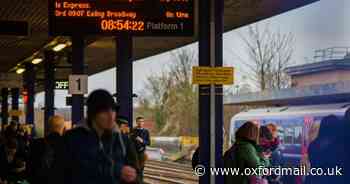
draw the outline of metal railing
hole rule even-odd
[[[315,54],[313,58],[315,62],[323,61],[327,60],[344,59],[349,58],[350,60],[350,47],[330,47],[332,48],[320,49],[315,51]]]

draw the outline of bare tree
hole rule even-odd
[[[252,79],[257,82],[259,90],[272,89],[279,89],[288,87],[290,83],[288,76],[284,73],[285,68],[292,64],[292,57],[294,50],[294,36],[290,33],[282,33],[279,31],[274,32],[270,30],[268,23],[262,30],[256,23],[255,25],[248,27],[248,36],[241,36],[242,40],[244,41],[249,58],[249,61],[243,61],[250,71],[252,75]]]
[[[171,56],[171,61],[169,61],[169,67],[165,69],[161,75],[154,75],[147,78],[146,86],[144,94],[148,94],[143,98],[147,98],[150,102],[154,113],[153,119],[154,118],[157,124],[159,135],[196,135],[198,130],[197,126],[198,122],[198,100],[197,96],[198,92],[197,89],[192,86],[191,79],[192,74],[191,71],[192,67],[197,61],[196,53],[191,50],[180,49],[180,50],[173,52]],[[148,108],[139,108],[143,110]],[[139,103],[142,105],[146,103]]]

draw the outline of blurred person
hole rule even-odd
[[[246,122],[237,130],[235,134],[236,140],[235,144],[226,152],[225,151],[224,160],[225,168],[238,168],[242,171],[247,168],[269,167],[269,161],[268,159],[270,155],[263,152],[259,152],[260,148],[258,147],[259,139],[259,126],[251,122]],[[227,175],[229,176],[225,176],[225,184],[247,184],[258,183],[261,181],[259,176],[232,175],[231,175]]]
[[[259,145],[262,150],[262,151],[266,152],[270,152],[271,154],[273,147],[274,149],[274,145],[272,145],[272,142],[273,138],[272,134],[269,129],[265,126],[261,126],[259,132]]]
[[[129,136],[130,132],[130,130],[127,118],[123,116],[118,116],[117,120],[117,124],[120,131],[123,135]]]
[[[10,184],[15,184],[20,183],[27,182],[27,177],[28,177],[26,165],[25,159],[24,157],[16,156],[14,161],[12,162],[10,166],[10,171],[9,169],[6,181]]]
[[[118,116],[117,121],[118,129],[120,133],[121,137],[120,136],[121,141],[125,147],[127,154],[126,164],[131,166],[136,169],[137,173],[137,180],[133,183],[141,184],[142,182],[141,173],[141,169],[140,164],[141,166],[140,159],[137,157],[139,156],[136,150],[136,146],[135,145],[136,141],[135,136],[132,135],[130,131],[129,124],[127,118],[123,116]]]
[[[3,180],[5,180],[8,175],[8,171],[10,170],[10,166],[11,164],[15,159],[15,158],[17,151],[17,141],[15,138],[11,138],[9,139],[5,139],[7,140],[3,143],[5,144],[0,145],[0,178]]]
[[[278,129],[277,125],[273,124],[274,123],[270,123],[265,126],[269,129],[270,133],[271,131],[272,139],[271,145],[272,147],[272,151],[275,151],[277,149],[280,144],[280,140],[278,136]]]
[[[16,138],[18,143],[18,152],[22,154],[25,158],[27,158],[29,154],[30,138],[26,132],[25,128],[26,127],[22,124],[18,126],[16,134]]]
[[[134,168],[126,164],[126,153],[121,141],[118,137],[118,133],[114,131],[116,118],[118,109],[111,94],[104,90],[95,90],[88,96],[87,103],[87,117],[82,126],[76,127],[69,131],[65,135],[65,148],[61,163],[63,163],[62,167],[64,182],[66,184],[118,184],[122,182],[129,183],[135,182],[137,174]]]
[[[195,170],[195,169],[199,164],[200,161],[199,156],[199,147],[197,147],[194,152],[192,156],[192,160],[191,165],[192,163],[192,169]]]
[[[64,122],[65,122],[63,117],[58,115],[53,115],[55,116],[50,117],[48,122],[49,130],[48,135],[43,138],[35,139],[30,146],[30,150],[31,150],[28,162],[28,169],[30,177],[29,179],[31,183],[38,183],[47,184],[60,183],[61,181],[57,178],[57,174],[60,170],[58,160],[59,162],[59,158],[63,151],[63,137],[62,137],[64,130]]]
[[[310,162],[312,168],[322,168],[325,170],[328,168],[334,168],[339,167],[343,168],[345,161],[345,147],[344,142],[339,140],[339,137],[343,137],[339,134],[342,130],[342,122],[334,115],[330,115],[325,117],[321,120],[319,132],[318,136],[315,140],[311,142],[308,149],[308,153]],[[337,184],[341,184],[345,183],[344,177],[338,176],[308,176],[306,180],[306,184],[327,184],[332,183]]]
[[[12,138],[17,136],[17,131],[18,125],[16,124],[19,124],[15,121],[11,121],[9,125],[10,126],[7,126],[4,132],[4,136],[6,140],[7,139]]]
[[[260,129],[259,146],[261,150],[261,152],[263,152],[267,155],[269,155],[270,166],[272,167],[276,167],[281,166],[282,162],[282,157],[281,153],[277,149],[280,143],[280,142],[277,136],[277,126],[273,124],[269,124],[265,126],[261,126]],[[282,183],[279,181],[280,177],[276,175],[270,175],[272,176],[268,176],[264,177],[270,182],[267,183],[272,184],[277,184]]]
[[[7,139],[5,144],[0,147],[0,178],[3,182],[12,183],[17,183],[26,179],[26,166],[24,158],[19,154],[18,153],[18,144],[16,139],[14,138],[11,138]]]
[[[350,133],[350,107],[346,112],[344,117],[343,126],[344,124],[343,132],[344,136],[342,141],[344,142],[345,153],[346,152],[348,156],[350,152]],[[350,159],[347,155],[345,158],[344,167],[345,180],[350,180]]]
[[[146,146],[149,146],[150,144],[150,135],[148,130],[144,128],[144,121],[145,121],[144,117],[137,117],[136,120],[136,127],[133,129],[132,134],[135,138],[136,142],[135,143],[136,148],[139,156],[138,157],[140,161],[141,173],[141,178],[143,181],[143,175],[145,163],[147,156],[145,152],[146,150]]]

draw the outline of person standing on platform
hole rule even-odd
[[[58,157],[59,158],[63,151],[63,137],[65,121],[63,117],[58,115],[55,115],[49,118],[49,132],[46,137],[37,139],[32,142],[30,146],[30,152],[28,161],[28,165],[29,177],[30,183],[34,183],[51,184],[57,183],[57,184],[61,183],[57,175],[60,170],[58,162]]]
[[[321,168],[325,170],[338,167],[343,168],[341,172],[346,172],[346,169],[344,169],[344,165],[346,162],[346,158],[349,155],[345,152],[344,137],[342,134],[342,130],[344,129],[342,122],[336,115],[330,115],[325,117],[321,120],[320,125],[319,132],[317,138],[311,142],[308,148],[308,154],[310,162],[311,168]],[[347,175],[311,175],[307,175],[305,184],[327,184],[331,183],[338,184],[342,184],[349,183],[344,180]]]
[[[134,168],[126,164],[126,152],[123,147],[122,142],[118,137],[118,132],[114,132],[116,113],[118,109],[113,97],[108,91],[100,89],[94,91],[88,96],[87,103],[87,119],[79,126],[66,133],[65,138],[65,146],[62,163],[63,163],[64,184],[119,184],[123,181],[126,183],[130,183],[135,182],[137,174]]]
[[[13,166],[16,159],[17,154],[17,150],[18,144],[16,139],[14,138],[10,138],[6,140],[4,144],[0,145],[0,181],[8,181],[9,179],[10,171],[14,169],[14,167]]]
[[[127,156],[126,163],[136,169],[138,174],[137,181],[133,184],[142,184],[141,177],[141,169],[140,164],[141,166],[140,159],[137,157],[139,156],[135,145],[136,141],[135,137],[131,134],[128,121],[126,117],[122,116],[118,116],[117,120],[118,128],[118,133],[119,131],[121,136],[120,138],[123,142],[124,143],[127,154]]]
[[[150,135],[148,130],[144,128],[144,123],[145,119],[142,117],[137,117],[136,120],[136,126],[133,130],[132,132],[132,136],[135,137],[136,142],[134,143],[137,145],[135,145],[139,156],[137,157],[140,159],[141,173],[141,178],[143,181],[143,173],[146,159],[146,155],[147,156],[145,152],[146,150],[146,146],[149,146],[150,144]]]
[[[252,122],[247,122],[245,123],[236,131],[235,136],[236,140],[234,145],[227,151],[225,152],[224,159],[225,168],[236,168],[243,172],[247,168],[269,167],[269,158],[270,154],[268,153],[261,152],[261,149],[258,144],[259,142],[259,133],[260,129],[259,126]],[[231,184],[235,183],[240,184],[265,183],[268,181],[261,178],[261,176],[254,174],[250,176],[246,175],[242,175],[238,174],[239,175],[229,175],[225,176],[225,184]]]

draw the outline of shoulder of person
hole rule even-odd
[[[66,132],[65,135],[66,137],[78,135],[85,134],[89,132],[90,131],[86,128],[82,126],[78,126],[80,127],[76,127]]]
[[[43,137],[39,138],[36,138],[31,141],[30,146],[33,147],[37,147],[42,145],[45,144],[45,138],[41,138]]]
[[[257,146],[252,143],[248,142],[244,142],[243,144],[238,144],[238,151],[241,150],[256,151],[257,151],[258,147],[259,146]]]
[[[89,131],[82,127],[77,127],[75,128],[74,128],[68,131],[64,134],[63,138],[65,142],[69,142],[73,141],[74,142],[79,140],[83,140],[85,136],[89,135]]]

